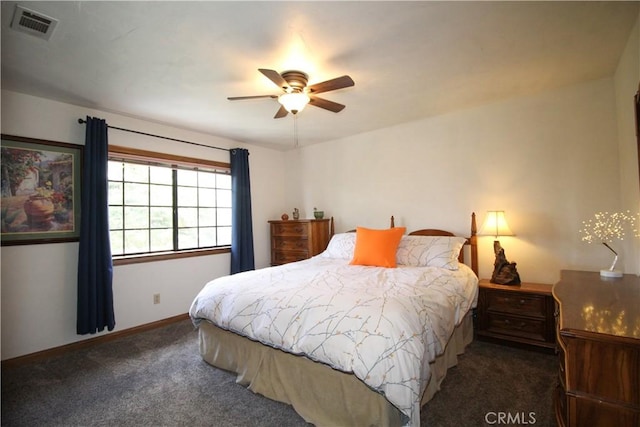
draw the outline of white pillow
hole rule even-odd
[[[460,251],[467,238],[451,236],[402,236],[396,255],[396,260],[397,264],[412,266],[428,266],[445,268],[451,270],[458,270],[458,258]]]
[[[333,235],[325,251],[320,254],[320,256],[329,258],[340,259],[346,259],[351,260],[354,256],[356,233],[354,232],[349,232],[347,233],[339,233]]]

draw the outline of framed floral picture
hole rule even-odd
[[[1,185],[1,245],[9,245],[66,242],[79,240],[81,167],[83,146],[79,145],[1,134],[1,169],[0,173]]]

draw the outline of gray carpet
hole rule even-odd
[[[4,369],[2,373],[1,422],[3,426],[272,426],[304,426],[308,425],[289,406],[266,399],[235,383],[234,375],[214,368],[203,362],[198,353],[197,334],[188,320],[35,363]],[[534,424],[529,416],[532,412],[537,426],[553,426],[551,395],[556,382],[557,362],[554,356],[482,342],[472,342],[457,367],[450,369],[440,392],[422,409],[421,422],[423,426],[481,426],[495,424],[499,412],[519,416],[523,425]]]

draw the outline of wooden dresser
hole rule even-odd
[[[524,345],[552,353],[555,347],[554,312],[554,305],[551,292],[552,284],[528,283],[524,282],[518,285],[502,285],[490,283],[486,278],[479,281],[479,290],[477,315],[476,334],[478,338],[506,344]]]
[[[558,306],[556,323],[559,361],[559,383],[553,400],[558,426],[593,426],[640,427],[640,278],[634,275],[627,275],[619,279],[601,279],[599,272],[563,271],[560,280],[553,288],[553,294]]]
[[[271,233],[271,265],[273,266],[303,260],[316,255],[325,250],[331,237],[330,223],[330,219],[309,219],[305,220],[275,220],[269,221]]]

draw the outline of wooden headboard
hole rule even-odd
[[[467,239],[464,246],[470,246],[470,260],[471,268],[477,277],[479,275],[478,270],[477,234],[476,216],[474,211],[471,216],[471,225],[470,236],[465,239]],[[455,236],[455,234],[446,230],[434,229],[421,229],[409,233],[409,235],[430,236]],[[465,262],[464,254],[465,250],[463,246],[458,258],[461,263]],[[395,228],[395,221],[394,216],[391,216],[390,221],[390,227]],[[357,229],[353,229],[346,232],[355,232]]]
[[[466,241],[465,246],[470,246],[470,260],[471,268],[478,277],[478,263],[477,240],[477,229],[475,212],[471,214],[471,226],[470,235]],[[437,229],[421,229],[409,233],[409,235],[432,236],[455,236],[455,234],[448,231]],[[465,251],[463,246],[458,258],[460,262],[464,263],[465,261],[464,253]],[[391,216],[391,226],[394,227],[394,218]]]

